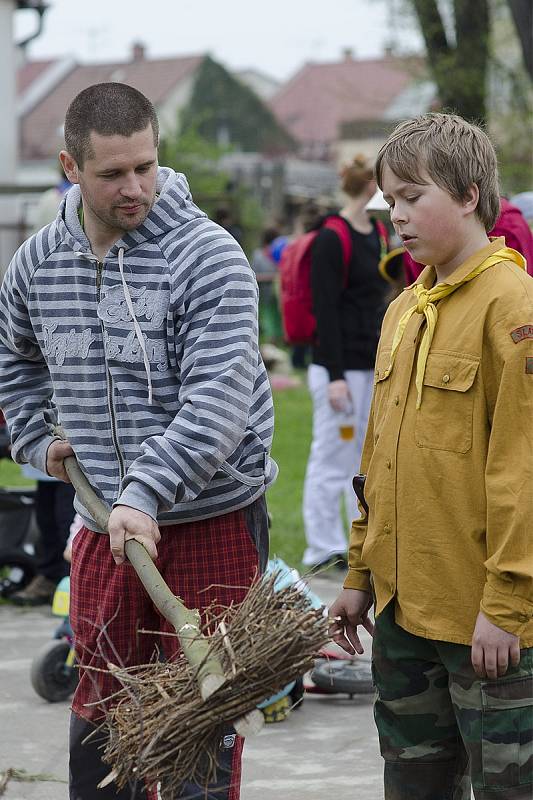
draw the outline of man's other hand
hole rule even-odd
[[[520,641],[519,637],[504,630],[490,622],[481,611],[478,615],[472,641],[471,660],[475,673],[481,678],[495,679],[506,674],[509,664],[516,667],[520,662]]]
[[[71,483],[64,465],[64,459],[75,454],[69,442],[61,440],[54,440],[48,448],[46,459],[46,469],[49,475],[67,483]]]
[[[161,535],[157,524],[153,518],[143,512],[124,505],[118,505],[112,511],[109,518],[108,527],[110,542],[110,549],[116,564],[120,566],[125,560],[124,544],[126,540],[134,539],[142,544],[154,561],[158,556],[156,544],[160,541]]]
[[[329,609],[330,624],[329,629],[329,634],[333,641],[350,654],[362,654],[364,650],[357,632],[358,625],[362,625],[373,636],[373,624],[367,615],[372,603],[372,597],[370,593],[354,589],[344,589]]]

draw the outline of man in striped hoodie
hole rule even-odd
[[[65,149],[59,155],[66,176],[74,185],[63,200],[56,220],[25,242],[14,256],[0,292],[0,401],[11,433],[13,458],[67,481],[62,459],[73,451],[98,496],[112,508],[106,537],[77,497],[76,508],[85,522],[73,545],[71,583],[71,617],[81,671],[71,719],[70,800],[145,797],[143,786],[116,793],[116,786],[95,790],[110,768],[100,762],[97,740],[81,745],[102,716],[102,708],[91,704],[112,694],[117,687],[108,674],[85,668],[105,668],[108,661],[128,665],[148,662],[158,646],[172,657],[175,640],[137,632],[168,629],[151,605],[124,557],[124,541],[133,537],[144,544],[172,589],[190,608],[241,601],[256,573],[264,568],[269,550],[264,491],[277,475],[269,454],[273,431],[272,397],[257,343],[257,284],[239,244],[193,204],[185,177],[157,164],[158,122],[153,106],[140,92],[124,84],[106,83],[85,88],[71,103],[65,119]],[[211,788],[218,800],[239,800],[241,740],[224,736],[219,786]],[[180,798],[195,797],[199,787],[184,786]],[[54,423],[61,422],[67,441],[55,436]]]

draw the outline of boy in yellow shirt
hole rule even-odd
[[[376,164],[377,181],[391,209],[391,221],[413,259],[430,266],[390,305],[384,321],[376,363],[374,397],[362,460],[369,513],[352,524],[349,570],[342,592],[331,608],[333,639],[350,652],[363,652],[357,629],[360,624],[373,634],[373,667],[377,694],[375,715],[385,767],[385,800],[467,800],[471,782],[476,800],[530,800],[533,793],[533,280],[526,274],[524,258],[499,239],[487,239],[499,210],[497,164],[493,147],[483,131],[455,115],[429,114],[399,125],[381,149]],[[374,627],[367,614],[374,602],[376,619]]]

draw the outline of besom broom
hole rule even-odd
[[[102,758],[112,769],[101,785],[114,781],[120,789],[133,779],[146,782],[149,787],[160,783],[162,798],[171,797],[186,780],[206,787],[216,779],[218,744],[231,725],[240,736],[258,733],[265,719],[256,706],[313,666],[314,657],[328,639],[327,619],[322,610],[313,609],[302,592],[291,586],[280,591],[275,590],[276,575],[256,580],[241,604],[211,614],[207,624],[202,626],[199,611],[186,608],[171,592],[144,547],[133,539],[125,543],[126,555],[158,610],[174,626],[183,652],[176,660],[129,667],[109,664],[108,668],[122,688],[112,696],[112,706],[105,710],[104,726],[109,734]],[[106,531],[109,511],[91,488],[74,457],[65,458],[65,468],[82,502],[100,527]]]

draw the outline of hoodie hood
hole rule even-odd
[[[17,251],[0,290],[0,402],[12,431],[12,457],[43,469],[50,440],[50,417],[60,422],[91,485],[109,507],[116,503],[137,508],[163,524],[215,517],[245,507],[262,494],[275,477],[276,468],[269,456],[273,430],[273,405],[268,378],[257,347],[257,281],[237,241],[193,204],[185,177],[163,167],[157,172],[157,199],[142,225],[116,242],[101,261],[92,251],[77,217],[81,198],[79,186],[70,189],[54,222],[41,229]],[[75,504],[89,528],[98,529],[78,497]]]
[[[159,167],[156,182],[156,199],[149,213],[141,225],[132,231],[126,232],[110,249],[106,257],[117,257],[124,294],[135,334],[142,352],[148,388],[148,403],[152,405],[153,391],[149,359],[144,338],[141,331],[124,271],[124,257],[126,252],[155,238],[159,238],[196,218],[201,218],[207,216],[193,202],[187,180],[183,174],[175,173],[172,169]],[[78,210],[82,201],[80,186],[75,184],[66,195],[59,209],[56,221],[62,240],[71,248],[77,256],[87,258],[92,261],[97,261],[91,250],[91,245],[80,223]]]
[[[110,249],[109,254],[117,255],[121,247],[125,252],[138,245],[159,237],[196,218],[207,217],[193,202],[186,176],[166,167],[158,167],[156,186],[156,199],[149,213],[142,224],[133,231],[126,232]],[[62,239],[73,251],[91,255],[91,246],[79,221],[78,210],[81,204],[81,189],[76,183],[66,194],[59,208],[55,223]]]

